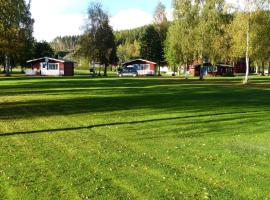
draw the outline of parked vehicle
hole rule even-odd
[[[134,77],[138,76],[138,69],[136,67],[132,66],[128,66],[124,68],[121,68],[118,72],[119,77],[125,77],[130,76]]]

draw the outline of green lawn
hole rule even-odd
[[[270,199],[270,78],[255,77],[249,86],[242,86],[239,78],[215,78],[203,81],[172,78],[126,78],[122,79],[114,78],[91,79],[86,77],[62,78],[28,78],[20,77],[2,78],[0,80],[0,199],[120,199]]]

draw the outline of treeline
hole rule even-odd
[[[246,0],[244,3],[245,8],[241,10],[232,8],[223,0],[207,0],[201,1],[179,0],[173,0],[174,12],[174,21],[169,29],[166,41],[166,60],[172,65],[185,65],[186,67],[196,61],[203,62],[207,60],[212,63],[216,63],[220,62],[227,63],[232,63],[242,58],[246,57],[246,77],[244,82],[247,83],[249,71],[250,63],[263,66],[270,61],[270,41],[269,37],[270,23],[269,0]],[[244,6],[239,4],[239,7]],[[201,79],[203,78],[201,73]]]
[[[134,43],[134,41],[139,41],[140,38],[143,32],[146,28],[148,26],[144,26],[142,27],[136,28],[128,30],[116,31],[114,32],[116,39],[116,44],[118,45],[122,45],[128,43]]]
[[[201,64],[203,69],[203,62],[220,63],[232,64],[240,59],[246,58],[246,76],[245,83],[248,79],[250,63],[263,69],[268,65],[270,66],[270,41],[269,37],[270,23],[270,0],[245,0],[243,9],[237,9],[232,7],[223,0],[173,0],[173,21],[169,22],[166,16],[166,9],[164,5],[159,2],[155,9],[153,17],[153,24],[135,29],[114,32],[109,22],[109,16],[100,3],[91,2],[88,11],[88,17],[84,27],[84,33],[80,36],[73,36],[57,37],[49,45],[46,41],[37,43],[32,36],[34,20],[31,18],[30,5],[23,0],[12,1],[0,0],[0,65],[4,65],[7,73],[12,66],[20,65],[24,66],[27,59],[46,56],[64,57],[77,60],[85,60],[85,65],[95,68],[94,62],[105,66],[104,74],[107,75],[107,66],[120,64],[127,60],[137,58],[142,58],[157,62],[159,66],[167,64],[171,66],[185,66],[186,72],[189,65],[195,62]],[[238,5],[238,7],[243,7],[243,5]]]
[[[60,37],[56,37],[50,44],[53,49],[58,52],[63,51],[63,52],[66,51],[72,52],[70,51],[75,51],[76,47],[79,45],[80,37],[80,36],[58,36]]]
[[[139,58],[140,56],[140,45],[139,41],[143,33],[147,26],[143,26],[143,27],[136,28],[128,30],[116,31],[113,32],[113,33],[115,37],[115,44],[117,49],[117,53],[118,61],[121,63],[125,61],[130,59]],[[81,36],[62,36],[64,37],[59,36],[54,39],[50,44],[56,54],[56,56],[65,57],[72,59],[74,59],[80,62],[82,59],[84,62],[85,58],[80,58],[85,55],[81,55],[80,48],[81,40],[84,38]]]
[[[141,57],[140,56],[140,43],[139,41],[143,33],[147,27],[147,26],[137,28],[128,30],[118,31],[114,32],[116,39],[117,51],[117,55],[119,63],[122,63],[128,60],[129,60]]]

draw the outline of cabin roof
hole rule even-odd
[[[150,61],[142,59],[134,59],[136,60],[131,60],[124,63],[122,64],[125,65],[136,62],[137,61],[145,62],[148,63],[156,65],[157,63]]]
[[[74,63],[76,62],[64,59],[58,59],[47,57],[43,57],[41,58],[34,59],[32,60],[28,60],[27,63],[30,63],[38,61],[45,59],[46,59],[58,62],[65,63]]]

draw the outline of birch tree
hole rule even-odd
[[[174,21],[170,27],[168,33],[166,44],[165,53],[167,61],[172,65],[185,65],[185,78],[188,79],[188,66],[192,61],[195,55],[196,48],[194,44],[195,36],[195,29],[197,22],[195,17],[197,12],[197,8],[192,4],[192,1],[188,0],[173,0],[174,14]]]
[[[200,79],[203,79],[203,63],[206,58],[213,63],[215,63],[220,60],[220,56],[219,49],[224,45],[219,38],[222,38],[223,31],[222,30],[222,26],[224,22],[222,19],[226,15],[225,4],[225,0],[197,0],[195,5],[197,6],[198,10],[197,15],[198,21],[196,37],[197,38],[195,43],[197,48],[197,59],[201,59],[202,64],[201,66]]]
[[[249,78],[251,58],[254,60],[261,60],[261,59],[265,53],[263,49],[268,49],[269,39],[267,35],[269,34],[269,28],[267,32],[267,27],[269,27],[267,20],[269,16],[268,11],[269,13],[269,4],[270,4],[269,0],[243,0],[244,8],[236,11],[236,15],[234,20],[232,23],[232,33],[231,31],[233,42],[232,49],[232,53],[236,59],[237,58],[245,57],[246,63],[246,70],[245,77],[242,84],[246,84],[249,82]],[[261,12],[265,12],[264,19],[261,18],[256,20],[256,16]]]
[[[26,56],[30,56],[23,53],[31,50],[31,45],[33,41],[32,33],[33,31],[33,20],[31,19],[30,6],[30,1],[28,5],[24,0],[0,0],[0,12],[1,10],[0,19],[0,54],[2,54],[4,58],[4,63],[6,74],[9,75],[11,68],[11,63],[15,64],[20,61],[24,60]]]
[[[165,42],[167,35],[169,24],[166,14],[166,8],[164,4],[159,1],[156,7],[154,14],[154,25],[158,32],[161,44],[161,48],[160,57],[158,60],[158,68],[159,68],[158,73],[159,77],[161,75],[160,70],[160,64],[164,62],[165,58],[164,54]]]
[[[108,75],[107,74],[107,68],[109,64],[114,64],[116,61],[116,50],[115,39],[112,28],[109,24],[109,16],[103,9],[101,3],[91,2],[88,11],[88,18],[85,25],[85,32],[81,39],[81,52],[88,57],[89,61],[94,63],[98,62],[101,64],[105,65],[104,76]],[[95,75],[95,69],[94,71],[94,77]]]

